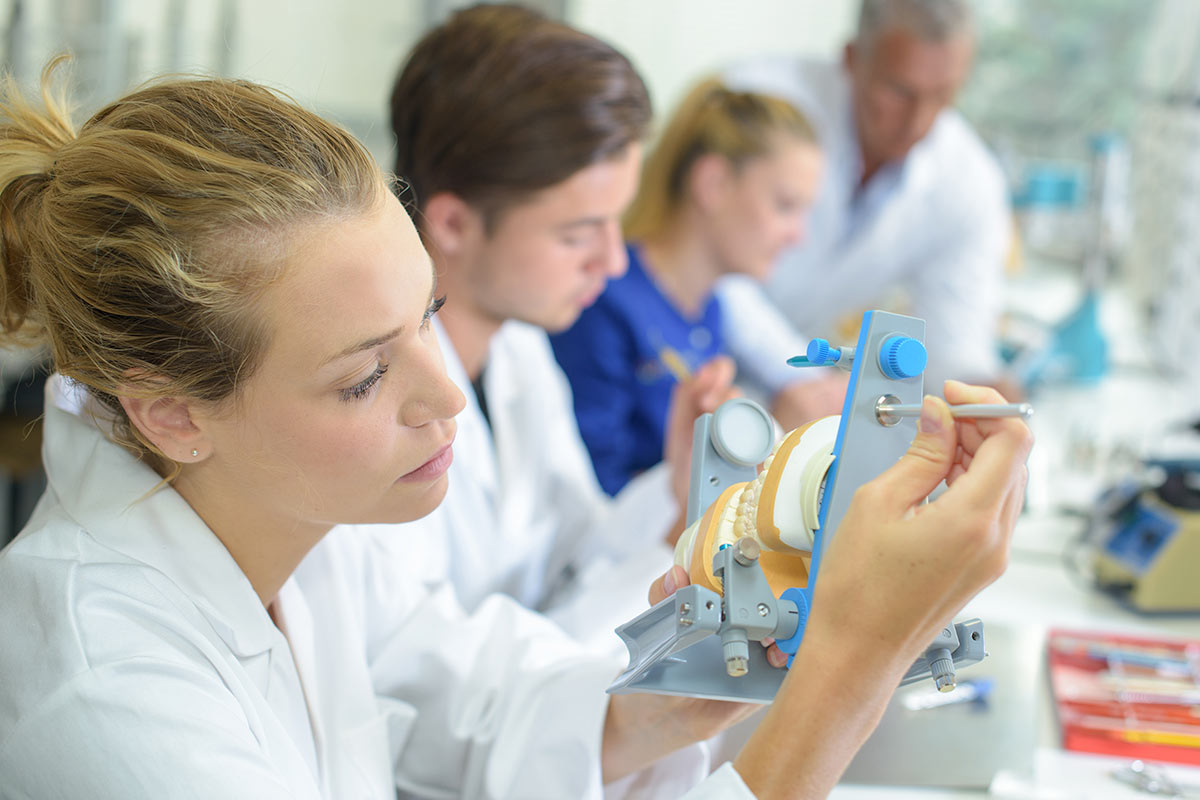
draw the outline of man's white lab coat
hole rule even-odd
[[[726,309],[728,346],[743,370],[771,394],[803,373],[785,365],[788,357],[802,353],[810,337],[835,338],[841,318],[872,308],[887,308],[900,289],[908,303],[891,309],[924,318],[929,362],[925,386],[940,393],[942,379],[991,380],[1000,372],[995,340],[1003,299],[1003,269],[1012,234],[1006,183],[999,165],[967,122],[953,108],[942,111],[930,131],[899,164],[885,165],[861,190],[862,160],[853,112],[850,81],[841,64],[797,58],[772,57],[746,62],[725,74],[733,86],[778,94],[796,104],[813,122],[826,160],[823,178],[807,224],[805,240],[782,255],[764,290],[748,278],[732,277],[723,281],[719,292]]]
[[[61,399],[61,385],[50,382],[43,451],[50,485],[25,531],[0,556],[0,798],[393,798],[397,792],[425,797],[594,797],[600,795],[599,752],[607,701],[603,691],[617,665],[586,655],[551,625],[504,598],[492,598],[466,619],[448,590],[432,593],[375,563],[368,539],[337,528],[317,546],[283,587],[277,603],[285,638],[224,546],[173,489],[160,488],[158,475],[105,438],[92,421],[78,413],[79,400]],[[695,790],[694,797],[751,796],[727,765]],[[640,780],[677,795],[680,779],[664,764],[661,783],[650,772]]]

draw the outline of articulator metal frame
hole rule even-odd
[[[878,404],[921,404],[924,321],[881,311],[866,312],[856,348],[809,350],[814,365],[852,362],[850,380],[820,507],[820,526],[815,535],[808,586],[789,589],[778,599],[772,593],[758,563],[758,544],[747,538],[714,554],[714,572],[723,579],[723,595],[698,586],[687,586],[616,630],[629,649],[630,665],[607,690],[611,693],[647,692],[764,703],[772,701],[787,672],[770,666],[758,641],[773,636],[785,652],[794,655],[802,638],[820,565],[829,537],[837,530],[856,488],[878,476],[905,453],[916,432],[914,418],[889,418],[876,412]],[[735,442],[724,441],[719,417],[727,409],[723,405],[716,415],[704,415],[696,423],[687,520],[689,525],[732,483],[753,480],[766,452],[749,454]],[[984,659],[983,623],[977,619],[948,625],[906,673],[902,686],[930,676],[943,691],[954,688],[955,669]],[[916,343],[920,356],[920,369],[904,368],[903,357]],[[770,418],[760,407],[754,406],[768,425]],[[746,407],[749,400],[730,401]]]

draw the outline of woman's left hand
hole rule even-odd
[[[604,732],[603,751],[604,782],[608,782],[640,770],[669,753],[689,744],[708,739],[763,708],[760,704],[649,694],[613,695],[610,701]],[[648,596],[651,605],[657,604],[690,582],[686,570],[674,565],[663,577],[652,584]],[[777,667],[785,666],[787,657],[771,640],[762,642],[767,648],[767,661]]]
[[[719,356],[702,365],[690,379],[680,383],[675,387],[667,417],[663,459],[670,465],[672,489],[683,515],[687,502],[690,477],[693,432],[695,419],[705,413],[711,413],[724,402],[741,394],[732,383],[736,372],[734,362],[728,356]],[[674,536],[683,530],[679,526]]]

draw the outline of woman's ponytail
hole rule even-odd
[[[36,276],[31,273],[34,263],[27,257],[26,236],[50,223],[41,217],[43,192],[54,177],[54,165],[59,152],[76,138],[63,95],[55,93],[55,73],[69,59],[60,55],[46,66],[41,77],[42,108],[37,108],[25,98],[9,74],[0,79],[0,344],[31,345],[41,343],[43,321],[38,319],[35,297]]]

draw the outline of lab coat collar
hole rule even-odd
[[[447,332],[435,316],[433,320],[448,377],[455,383],[466,398],[466,405],[457,417],[456,447],[477,461],[472,466],[473,479],[481,483],[488,496],[494,499],[497,488],[494,436],[490,425],[484,417],[470,380],[458,354]],[[492,391],[496,383],[488,373],[485,366],[484,382],[490,408],[495,419],[495,409],[498,398],[493,396]],[[452,464],[451,487],[463,469]]]
[[[83,387],[56,375],[47,384],[43,456],[48,482],[66,514],[99,543],[161,572],[193,600],[215,631],[237,656],[245,658],[267,651],[280,637],[250,582],[218,538],[173,487],[162,486],[159,474],[104,435],[106,412],[87,393]]]
[[[933,187],[937,179],[936,150],[932,143],[939,134],[947,111],[943,111],[927,134],[911,148],[903,163],[902,187],[905,191],[924,194],[927,190]]]
[[[505,499],[499,505],[501,525],[507,530],[519,530],[523,520],[532,519],[535,512],[531,506],[539,501],[537,491],[521,490],[516,484],[528,481],[530,442],[516,439],[529,436],[529,409],[542,407],[529,401],[525,393],[541,391],[542,387],[531,386],[525,374],[529,369],[529,352],[521,343],[539,338],[549,347],[544,330],[523,322],[511,319],[504,322],[489,344],[489,366],[484,378],[492,420],[491,432],[496,469],[494,478],[497,494]],[[536,421],[549,427],[554,422],[543,418]]]
[[[484,369],[484,382],[489,408],[498,404],[505,405],[521,396],[521,388],[510,381],[496,376],[496,371],[492,368],[495,363],[504,361],[503,353],[497,358],[496,350],[507,340],[505,333],[507,329],[528,327],[523,323],[512,320],[506,320],[491,338],[488,348],[488,357]],[[467,408],[462,416],[466,416],[469,410],[471,418],[477,416],[482,421],[483,417],[469,378],[458,354],[450,338],[439,320],[435,317],[433,321],[441,348],[447,374],[459,387],[467,397]]]
[[[545,331],[539,327],[515,320],[507,320],[493,337],[489,346],[489,364],[511,365],[521,365],[522,352],[512,353],[512,341],[545,336]],[[488,393],[489,404],[508,405],[519,403],[528,387],[523,386],[517,375],[505,374],[504,369],[491,370],[491,375],[485,375],[486,389]]]

